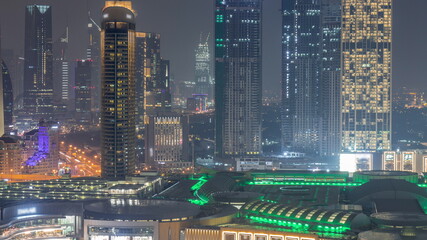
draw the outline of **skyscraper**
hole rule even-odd
[[[76,119],[78,122],[85,123],[90,123],[92,114],[91,107],[92,106],[91,101],[93,87],[92,86],[92,60],[78,60],[77,65],[75,69],[75,99]]]
[[[11,76],[8,68],[5,62],[3,60],[2,62],[2,76],[3,102],[4,122],[5,130],[6,134],[10,130],[10,126],[13,125],[13,119],[14,99],[13,90]]]
[[[340,151],[341,146],[340,127],[340,103],[341,59],[341,0],[321,0],[321,32],[322,38],[320,54],[321,55],[320,84],[320,107],[321,111],[320,132],[320,155],[328,157],[337,156]]]
[[[342,77],[341,88],[342,94],[341,98],[342,140],[342,152],[372,152],[391,149],[391,81],[392,51],[392,0],[365,1],[351,0],[344,0],[342,9],[343,13],[342,20]]]
[[[161,58],[160,43],[160,34],[154,33],[137,32],[136,49],[136,64],[137,66],[136,71],[137,87],[136,87],[138,107],[138,125],[143,127],[144,121],[146,124],[149,116],[153,116],[156,112],[169,111],[171,107],[171,98],[169,82],[169,61]]]
[[[340,0],[282,0],[282,15],[283,19],[282,26],[282,140],[283,151],[289,150],[302,152],[310,154],[330,157],[335,155],[339,152],[340,144],[339,130],[340,126],[339,116],[340,92],[340,45],[341,23]]]
[[[160,67],[160,82],[158,86],[159,90],[158,91],[158,96],[157,105],[161,106],[161,109],[163,109],[163,111],[169,111],[171,110],[172,100],[170,88],[170,60],[162,59],[161,58]]]
[[[207,94],[209,99],[213,99],[213,87],[211,73],[211,62],[209,48],[209,34],[204,42],[201,38],[195,53],[195,94]]]
[[[4,97],[3,84],[0,84],[0,134],[2,137],[5,132],[5,125],[4,112],[5,108],[4,103]],[[0,78],[0,83],[3,83],[3,64],[1,64],[0,67],[0,73],[1,71]],[[1,33],[0,36],[0,59],[2,62],[1,57]]]
[[[31,115],[36,119],[41,118],[50,118],[53,112],[53,99],[52,58],[52,9],[50,6],[42,5],[30,5],[26,7],[25,24],[25,53],[24,76],[24,107],[27,113]]]
[[[160,62],[161,58],[160,53],[160,34],[152,33],[136,32],[136,81],[137,117],[137,126],[142,130],[145,124],[149,122],[147,116],[146,118],[147,110],[150,111],[150,108],[154,108],[154,97],[150,90],[154,88],[160,73]]]
[[[245,155],[257,155],[261,153],[261,122],[262,68],[262,0],[216,0],[215,15],[215,90],[216,116],[216,154],[220,157],[226,158]]]
[[[100,70],[99,72],[100,66],[100,34],[101,28],[94,20],[91,16],[89,11],[88,18],[88,31],[89,37],[88,41],[87,54],[86,58],[92,61],[91,66],[92,64],[92,71],[91,75],[93,88],[92,91],[92,106],[93,110],[98,111],[100,107],[100,101],[101,97],[100,96],[101,91]]]
[[[133,174],[135,170],[136,129],[135,120],[135,39],[135,15],[130,1],[107,1],[102,12],[101,49],[101,74],[102,84],[101,117],[102,139],[102,176],[109,179],[123,179],[128,175]]]
[[[1,53],[1,56],[3,60],[6,64],[8,68],[10,76],[13,81],[12,86],[13,84],[14,107],[17,110],[22,108],[24,91],[23,86],[23,77],[24,73],[23,69],[24,65],[24,58],[17,55],[13,50],[9,49],[3,49]]]
[[[70,97],[69,88],[70,88],[70,84],[69,80],[70,76],[69,62],[67,57],[68,53],[68,46],[69,40],[68,27],[66,27],[64,34],[56,41],[53,44],[53,77],[54,81],[53,85],[54,89],[54,99],[55,103],[61,102],[65,104],[69,103],[68,101]]]
[[[291,150],[317,154],[319,153],[320,108],[320,90],[319,77],[321,32],[320,31],[321,22],[320,11],[320,0],[282,0],[282,29],[283,33],[282,40],[282,127],[282,142],[285,150],[291,149]]]

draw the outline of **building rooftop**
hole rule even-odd
[[[131,23],[135,24],[135,16],[134,12],[127,8],[120,6],[112,6],[104,9],[102,15],[102,21],[105,22],[124,22]]]
[[[4,136],[5,137],[0,137],[0,141],[3,141],[5,143],[9,143],[9,144],[13,143],[17,143],[18,141],[18,140],[12,137]]]
[[[366,171],[356,172],[356,174],[360,175],[377,176],[408,176],[417,175],[417,173],[404,171],[390,171],[376,170],[374,171]]]
[[[116,185],[115,185],[109,188],[111,190],[116,189],[123,190],[121,189],[126,190],[138,190],[138,189],[143,187],[146,185],[142,184],[118,184]]]
[[[375,199],[379,200],[384,199],[417,199],[418,197],[422,197],[427,199],[427,193],[424,189],[420,187],[415,184],[408,182],[404,180],[394,179],[374,179],[356,188],[350,192],[349,196],[350,202],[356,203],[366,201],[371,201]]]
[[[418,214],[403,212],[398,213],[392,212],[382,212],[380,213],[375,213],[371,215],[373,222],[379,225],[398,226],[427,226],[427,215],[423,214]]]

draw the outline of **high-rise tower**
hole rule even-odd
[[[342,152],[372,152],[391,149],[391,110],[392,46],[392,0],[361,1],[357,0],[343,0],[342,32],[342,77],[341,88],[342,148]]]
[[[321,23],[320,10],[320,0],[282,0],[282,30],[283,32],[282,41],[282,142],[285,150],[289,149],[309,153],[319,154],[320,107],[320,79],[320,50],[321,36],[320,27]]]
[[[195,53],[195,94],[203,94],[207,95],[209,99],[213,99],[213,87],[211,73],[211,61],[209,49],[209,34],[204,42],[201,38]]]
[[[102,143],[102,176],[109,179],[123,179],[127,176],[133,174],[135,170],[136,129],[135,120],[135,39],[135,14],[130,1],[107,1],[102,12],[101,41],[101,84],[102,88],[101,113]]]
[[[100,71],[99,72],[100,66],[100,34],[101,28],[94,20],[90,15],[89,11],[88,18],[88,30],[89,38],[87,50],[87,54],[86,58],[92,61],[91,66],[92,70],[91,76],[92,84],[93,88],[91,92],[92,95],[91,106],[94,111],[98,112],[100,108],[100,99],[101,99],[100,95],[101,91]]]
[[[26,7],[25,26],[25,55],[24,78],[24,109],[36,119],[41,118],[50,118],[53,112],[53,89],[52,66],[53,59],[52,54],[52,9],[50,6],[42,5],[30,5]]]
[[[341,21],[340,0],[282,0],[282,30],[283,34],[282,39],[282,142],[284,150],[298,151],[314,155],[331,157],[336,155],[339,151],[340,145],[339,127],[340,101],[340,47]]]
[[[148,116],[152,116],[159,112],[169,111],[171,107],[171,99],[169,81],[169,61],[161,58],[160,39],[161,39],[160,34],[154,33],[136,32],[136,59],[137,99],[139,125],[141,126],[148,123]]]
[[[2,73],[2,78],[3,100],[3,107],[4,119],[5,133],[8,133],[11,129],[10,127],[13,123],[14,96],[13,93],[12,81],[10,73],[5,61],[2,61],[1,65]]]
[[[226,158],[237,156],[257,155],[261,153],[261,123],[262,71],[262,0],[216,0],[215,17],[215,92],[216,114],[216,155]]]
[[[5,111],[4,94],[4,89],[3,91],[4,85],[2,84],[0,84],[0,134],[2,137],[4,133],[5,135],[5,125],[6,127],[4,116]],[[4,74],[2,73],[4,72],[3,67],[4,67],[2,63],[0,66],[0,73],[1,71],[0,78],[0,83],[3,83]],[[0,36],[0,59],[2,62],[1,57],[1,33]]]
[[[67,55],[68,55],[68,46],[69,40],[68,27],[66,27],[64,34],[56,41],[53,44],[53,79],[55,79],[53,84],[54,90],[54,102],[57,103],[63,102],[61,103],[67,104],[70,97],[69,89],[70,87],[70,66]]]
[[[91,101],[93,87],[92,86],[92,60],[77,60],[77,64],[75,68],[75,100],[76,120],[81,123],[85,123],[86,124],[91,123],[92,118],[92,114],[91,107],[92,106]]]
[[[322,38],[320,56],[321,56],[320,83],[320,107],[321,111],[320,134],[320,139],[319,144],[321,156],[332,157],[336,157],[340,151],[341,144],[340,129],[340,97],[341,93],[340,89],[341,73],[341,0],[321,0],[321,34]]]

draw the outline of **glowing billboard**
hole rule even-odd
[[[348,153],[344,154],[340,154],[340,171],[354,172],[359,171],[365,171],[372,170],[373,162],[373,155],[368,153]]]

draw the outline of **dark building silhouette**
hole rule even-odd
[[[58,38],[53,44],[53,73],[54,103],[57,104],[62,103],[66,105],[69,103],[70,95],[70,63],[68,57],[67,58],[68,52],[69,37],[68,30],[68,26],[63,34],[63,35]]]
[[[216,0],[215,15],[215,92],[216,114],[216,154],[221,157],[229,157],[245,155],[257,155],[261,153],[261,121],[262,69],[262,0]]]
[[[91,66],[92,64],[92,87],[93,85],[92,94],[92,107],[95,111],[99,111],[100,105],[101,84],[100,75],[100,34],[101,28],[88,13],[88,26],[87,28],[89,37],[88,40],[87,54],[86,58],[92,61]]]
[[[130,1],[107,1],[102,13],[101,48],[101,67],[102,84],[101,117],[102,139],[102,177],[109,179],[123,179],[127,176],[135,173],[136,149],[136,135],[135,112],[136,111],[135,98],[135,15]]]
[[[171,109],[171,105],[172,99],[171,101],[170,80],[170,61],[168,60],[162,59],[161,61],[160,76],[160,82],[158,86],[160,89],[158,90],[157,105],[161,106],[161,109],[168,111]]]
[[[52,54],[52,9],[50,6],[42,5],[30,5],[26,7],[25,20],[25,47],[24,82],[24,108],[28,114],[33,116],[34,119],[43,118],[50,118],[53,112],[53,89],[52,66],[53,57]]]
[[[3,102],[4,120],[5,132],[7,133],[12,129],[9,127],[13,125],[13,120],[14,100],[13,89],[11,77],[9,70],[5,62],[3,60],[1,68],[2,66],[3,96]]]
[[[137,124],[141,130],[147,122],[149,116],[154,115],[158,112],[170,111],[171,105],[171,96],[169,83],[170,79],[169,74],[169,61],[161,58],[160,41],[160,34],[154,33],[136,32],[136,88],[137,98],[138,120]]]
[[[340,98],[340,49],[341,22],[340,1],[334,0],[282,0],[282,134],[282,145],[284,151],[297,151],[315,155],[334,156],[339,152],[340,142],[339,130],[340,126],[339,116]]]
[[[23,100],[23,74],[24,58],[17,55],[13,50],[9,49],[2,49],[1,56],[8,68],[11,78],[13,81],[12,86],[13,84],[14,106],[15,104],[14,109],[18,109],[22,108]]]
[[[92,114],[91,108],[92,94],[93,87],[92,86],[92,60],[77,60],[77,64],[75,70],[75,100],[76,120],[82,123],[90,123]]]
[[[320,139],[319,144],[321,156],[331,157],[335,157],[339,154],[341,146],[340,125],[340,102],[341,90],[340,86],[341,78],[341,0],[322,0],[321,11],[322,34],[321,51],[320,93],[321,122],[320,123]]]
[[[320,82],[319,78],[320,64],[320,51],[321,37],[320,28],[321,24],[320,9],[321,5],[319,0],[282,0],[282,7],[282,87],[282,139],[284,150],[290,149],[298,151],[315,153],[319,153],[320,107]]]

